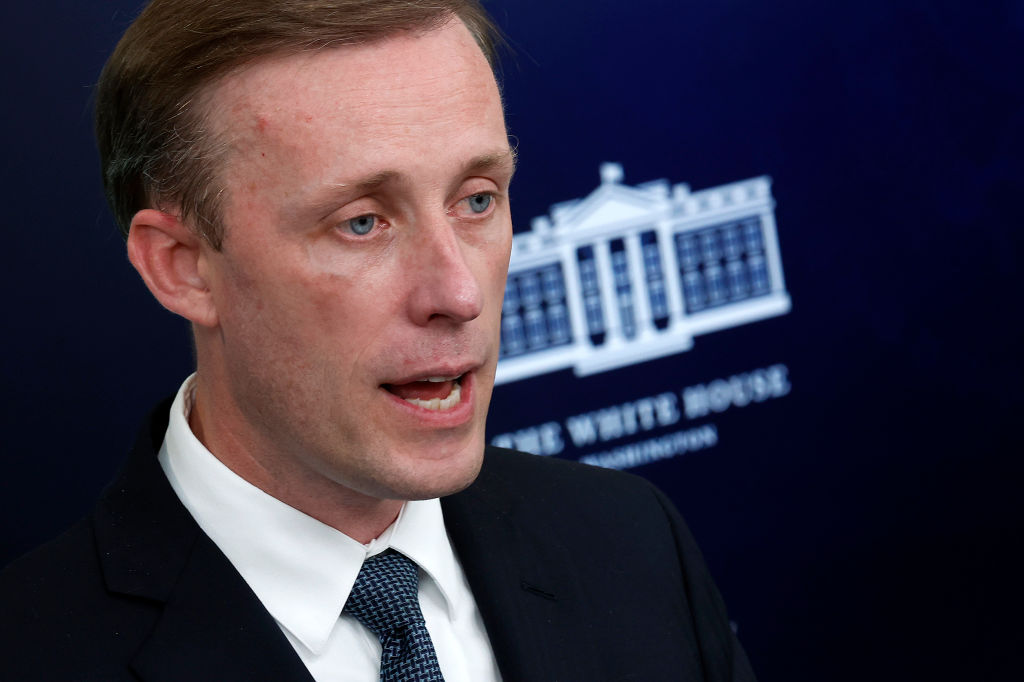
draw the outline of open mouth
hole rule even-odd
[[[381,384],[383,388],[397,397],[418,407],[433,411],[443,411],[452,409],[460,403],[462,394],[461,383],[465,375],[461,375],[454,377],[431,377],[399,384]]]

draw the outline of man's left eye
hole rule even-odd
[[[493,196],[489,194],[481,193],[467,197],[466,201],[471,211],[478,214],[485,212],[490,206],[493,200]]]
[[[347,226],[352,233],[361,236],[368,234],[377,224],[377,217],[372,214],[366,214],[347,221]]]

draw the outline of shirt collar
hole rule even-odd
[[[336,624],[364,559],[391,547],[414,560],[440,589],[452,618],[457,611],[458,575],[455,555],[445,530],[439,499],[406,502],[394,524],[367,546],[280,501],[244,480],[220,462],[193,434],[186,419],[191,409],[194,374],[184,381],[171,408],[168,428],[158,458],[175,492],[200,526],[228,558],[271,615],[315,655],[323,650]]]

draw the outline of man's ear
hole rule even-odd
[[[144,209],[136,213],[131,223],[127,241],[128,258],[138,272],[153,295],[167,309],[184,317],[197,325],[211,327],[217,324],[217,313],[208,284],[203,275],[201,260],[208,257],[209,246],[176,216],[154,209]]]

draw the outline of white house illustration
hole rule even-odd
[[[764,176],[694,192],[685,184],[671,185],[664,179],[633,186],[622,185],[623,168],[610,162],[600,167],[602,184],[585,198],[553,205],[549,215],[533,219],[530,231],[515,234],[502,314],[502,338],[496,383],[506,383],[572,367],[579,377],[642,362],[691,349],[694,336],[788,313],[791,303],[784,285],[769,178]]]

